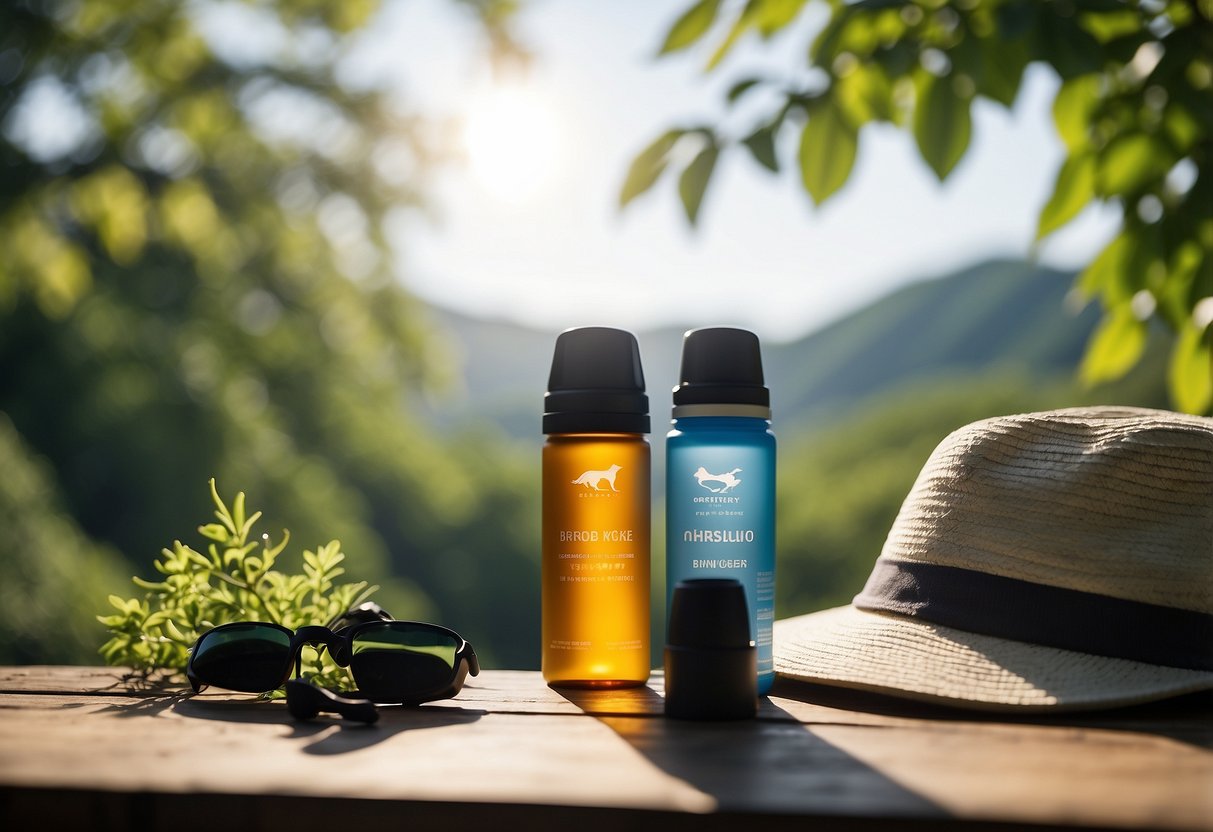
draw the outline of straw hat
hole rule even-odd
[[[1125,705],[1213,688],[1213,419],[1145,409],[1089,407],[995,418],[968,425],[947,437],[932,454],[903,505],[865,587],[851,605],[777,622],[773,631],[776,672],[787,677],[984,710],[1081,710]]]

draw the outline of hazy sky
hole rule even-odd
[[[719,114],[723,90],[749,69],[799,67],[814,27],[802,26],[765,45],[752,38],[711,77],[700,72],[710,51],[657,60],[654,56],[667,28],[689,0],[532,0],[518,22],[519,34],[536,59],[525,79],[493,79],[485,64],[473,22],[449,0],[389,1],[347,68],[352,78],[382,76],[398,79],[404,97],[432,113],[467,118],[468,166],[442,175],[434,198],[439,218],[431,224],[414,217],[398,227],[401,275],[411,289],[426,299],[466,312],[502,317],[550,328],[600,323],[639,329],[663,323],[744,325],[771,339],[797,336],[911,279],[934,276],[990,256],[1027,256],[1038,210],[1048,196],[1062,152],[1048,109],[1057,82],[1048,72],[1034,67],[1012,113],[986,102],[976,105],[973,142],[966,158],[942,187],[918,157],[911,136],[887,125],[864,128],[856,167],[843,191],[821,208],[813,208],[792,167],[775,177],[738,153],[722,160],[707,195],[697,231],[687,228],[672,182],[664,181],[620,214],[616,198],[630,159],[665,127]],[[1090,211],[1040,253],[1051,264],[1075,267],[1111,236],[1112,213]],[[789,134],[782,159],[794,161],[796,137]]]

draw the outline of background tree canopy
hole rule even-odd
[[[731,113],[753,113],[742,101],[761,96],[766,105],[763,116],[670,128],[635,158],[619,196],[623,206],[654,185],[676,159],[688,159],[676,182],[688,221],[694,223],[721,153],[740,146],[763,168],[778,173],[782,166],[779,136],[794,131],[800,135],[794,165],[812,201],[820,205],[845,184],[856,161],[862,126],[887,121],[911,131],[923,160],[942,181],[952,172],[970,145],[972,100],[980,96],[1008,107],[1014,103],[1027,65],[1036,61],[1054,68],[1062,82],[1054,103],[1054,118],[1067,153],[1050,198],[1039,214],[1037,240],[1057,231],[1095,200],[1118,203],[1122,213],[1121,230],[1076,281],[1083,299],[1099,299],[1104,317],[1090,339],[1078,373],[1089,385],[1121,377],[1142,358],[1150,320],[1162,320],[1176,335],[1166,373],[1174,406],[1198,414],[1213,409],[1213,4],[1207,0],[883,0],[827,1],[828,20],[814,39],[803,70],[792,77],[741,77],[726,94]],[[705,69],[714,70],[743,36],[771,38],[803,21],[807,0],[751,0],[735,6],[716,0],[697,0],[671,26],[660,52],[664,55],[693,47],[717,34]]]
[[[539,619],[531,537],[538,515],[524,467],[506,449],[474,435],[440,439],[418,418],[418,402],[444,384],[445,360],[416,304],[393,279],[384,228],[387,215],[423,204],[427,173],[446,153],[443,127],[390,107],[382,90],[344,88],[335,71],[350,34],[368,20],[377,3],[289,0],[251,5],[144,0],[20,0],[0,7],[0,454],[6,475],[0,490],[1,660],[94,661],[103,632],[94,620],[108,591],[129,594],[130,567],[147,576],[152,558],[175,537],[190,540],[209,513],[206,481],[214,475],[225,493],[245,490],[273,524],[289,526],[298,544],[314,547],[340,537],[351,576],[383,584],[379,600],[397,616],[444,621],[475,638],[490,662],[531,665]],[[466,3],[485,24],[486,43],[507,44],[503,3]],[[206,33],[255,26],[266,48],[245,53]],[[87,571],[94,582],[69,581]]]

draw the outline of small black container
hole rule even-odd
[[[673,591],[664,659],[665,679],[665,712],[668,717],[692,720],[734,720],[754,718],[757,708],[757,659],[755,646],[750,637],[749,615],[743,586],[736,579],[695,579],[679,581]]]

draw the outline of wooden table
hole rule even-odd
[[[470,682],[457,699],[413,709],[386,708],[376,727],[353,726],[325,717],[310,723],[293,723],[283,704],[220,691],[188,696],[180,685],[140,684],[112,669],[73,667],[0,667],[0,829],[161,829],[221,832],[244,828],[408,829],[417,832],[471,828],[607,830],[893,829],[1132,828],[1213,830],[1213,701],[1206,695],[1099,715],[989,721],[975,715],[781,680],[754,721],[712,724],[663,719],[660,674],[646,688],[614,692],[554,692],[534,672],[488,671]]]

